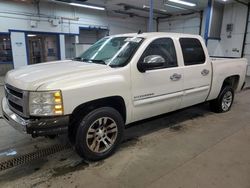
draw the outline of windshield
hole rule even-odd
[[[134,37],[107,37],[100,40],[94,44],[87,50],[81,55],[79,57],[75,58],[75,60],[82,61],[90,63],[95,63],[104,64],[108,65],[112,67],[121,67],[126,65],[132,56],[133,56],[137,49],[140,45],[142,41],[142,38]]]

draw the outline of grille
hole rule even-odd
[[[23,107],[19,105],[16,104],[10,100],[8,101],[10,106],[13,108],[14,108],[20,112],[23,113]]]
[[[12,111],[16,113],[22,117],[28,117],[28,107],[27,109],[28,103],[28,95],[27,91],[24,91],[7,84],[5,86],[5,95],[7,99],[9,106]]]
[[[23,98],[23,93],[21,92],[16,91],[10,88],[8,88],[8,89],[11,94],[20,98]]]

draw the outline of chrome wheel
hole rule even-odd
[[[221,103],[223,111],[225,111],[229,110],[229,109],[231,106],[233,98],[233,95],[231,91],[227,91],[223,97],[222,101],[222,105]]]
[[[117,125],[115,121],[111,118],[109,117],[101,117],[92,123],[87,132],[86,142],[89,149],[93,152],[97,153],[101,153],[105,152],[111,148],[115,142],[117,137],[118,131]]]

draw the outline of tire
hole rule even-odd
[[[230,110],[234,100],[234,91],[232,87],[230,86],[225,86],[221,91],[218,97],[214,100],[210,102],[210,107],[212,111],[218,113],[222,113],[226,112]]]
[[[118,111],[110,107],[103,107],[92,111],[84,117],[79,121],[76,136],[76,140],[75,147],[76,151],[79,155],[85,159],[92,161],[97,161],[108,157],[113,154],[122,139],[124,130],[124,122],[122,117]]]

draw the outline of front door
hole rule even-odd
[[[182,88],[183,84],[182,71],[178,66],[177,58],[176,53],[174,42],[171,38],[160,38],[152,41],[147,47],[143,53],[138,63],[152,59],[149,63],[155,63],[153,59],[160,59],[164,60],[164,64],[159,67],[150,68],[144,72],[140,72],[136,67],[132,67],[132,89],[133,113],[133,121],[135,121],[151,117],[172,111],[178,109],[180,106],[181,98],[183,93]]]

